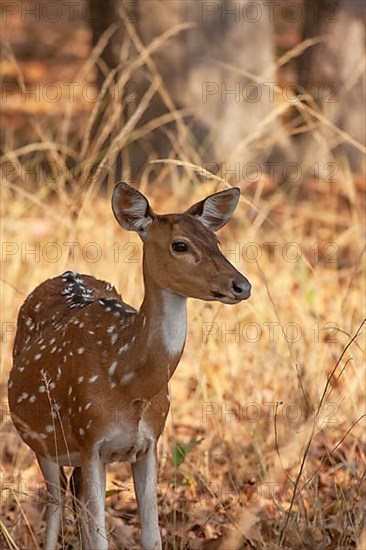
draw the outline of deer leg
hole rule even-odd
[[[141,536],[142,546],[144,550],[161,550],[162,546],[158,520],[157,491],[157,466],[156,445],[156,441],[151,441],[147,452],[139,458],[136,462],[132,464],[132,469],[136,496],[139,510],[141,527]]]
[[[82,502],[81,504],[82,494],[82,476],[80,467],[74,467],[73,472],[70,479],[70,488],[72,496],[72,508],[74,513],[80,546],[82,541],[80,539],[83,526],[80,519],[81,515],[81,510]]]
[[[106,481],[105,466],[101,461],[98,452],[94,452],[89,456],[82,457],[81,466],[82,477],[81,484],[81,494],[80,499],[82,507],[82,534],[83,548],[93,550],[108,550],[108,544],[105,525],[105,495]]]
[[[37,456],[38,462],[46,483],[47,490],[53,502],[47,502],[46,517],[46,538],[44,546],[45,550],[55,550],[57,547],[57,542],[60,529],[62,510],[62,497],[65,492],[66,480],[62,467],[58,466],[55,462],[39,456]]]

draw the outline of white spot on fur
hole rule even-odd
[[[19,403],[23,400],[27,399],[28,398],[28,394],[24,392],[18,397],[17,402],[18,403]]]
[[[133,372],[129,373],[128,373],[122,376],[120,382],[122,384],[126,384],[132,380],[135,376],[135,373]]]
[[[110,366],[108,369],[108,372],[110,376],[113,376],[114,373],[118,364],[117,360],[116,362],[115,360]]]
[[[129,343],[127,343],[125,344],[119,348],[118,353],[119,355],[123,353],[123,352],[128,350],[131,344]]]

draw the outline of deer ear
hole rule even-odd
[[[112,210],[119,224],[126,230],[138,232],[143,239],[146,236],[149,228],[154,218],[155,217],[146,197],[132,186],[124,182],[120,182],[116,186],[113,192],[112,199]]]
[[[190,207],[185,213],[193,216],[203,223],[208,228],[213,231],[217,231],[223,227],[230,219],[238,203],[240,194],[240,189],[235,187],[209,196],[203,200]]]

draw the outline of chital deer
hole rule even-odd
[[[70,272],[44,282],[30,294],[20,309],[14,349],[14,362],[9,381],[9,403],[14,423],[22,438],[36,454],[52,500],[48,505],[45,549],[56,549],[61,519],[60,478],[64,478],[62,466],[74,466],[72,481],[81,504],[83,548],[103,550],[108,547],[105,525],[105,465],[115,461],[126,461],[131,463],[140,516],[143,549],[161,549],[161,537],[159,533],[156,487],[157,474],[156,449],[158,439],[164,427],[169,408],[168,382],[179,363],[186,339],[186,297],[235,304],[249,297],[251,289],[249,281],[233,267],[220,251],[214,233],[226,224],[235,210],[239,197],[239,189],[233,188],[212,195],[194,205],[182,214],[157,215],[152,210],[146,198],[132,186],[121,182],[115,188],[112,200],[113,214],[124,229],[138,232],[143,241],[143,271],[145,295],[139,312],[125,303],[111,285],[93,277]]]

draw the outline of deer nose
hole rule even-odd
[[[242,299],[247,299],[250,297],[251,291],[251,285],[248,280],[244,277],[243,277],[239,280],[233,280],[231,290],[235,297],[235,298]]]

